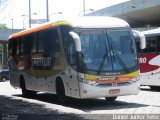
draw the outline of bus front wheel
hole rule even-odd
[[[65,94],[65,90],[63,82],[60,78],[58,80],[57,78],[56,85],[56,90],[58,101],[64,103],[67,101],[67,98]]]

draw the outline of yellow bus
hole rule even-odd
[[[139,69],[138,65],[135,41],[133,35],[133,33],[128,23],[121,19],[110,17],[93,17],[86,16],[72,19],[65,19],[61,18],[52,22],[47,23],[39,27],[33,28],[14,34],[9,37],[9,53],[10,57],[8,63],[9,63],[10,77],[10,82],[13,87],[22,89],[22,94],[25,96],[35,95],[39,91],[47,92],[57,94],[59,100],[64,102],[66,96],[80,99],[105,97],[109,101],[114,101],[118,96],[138,94],[140,85],[139,76]],[[140,36],[142,42],[145,39],[143,35]],[[134,31],[138,36],[139,32]]]

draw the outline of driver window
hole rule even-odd
[[[74,68],[76,68],[76,53],[75,46],[74,42],[72,38],[69,38],[69,40],[67,46],[67,53],[68,57],[67,55],[68,61],[68,63]]]
[[[76,58],[75,60],[76,56],[74,43],[71,39],[68,45],[68,49],[69,57],[69,63],[74,66],[76,65]]]

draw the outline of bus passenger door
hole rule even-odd
[[[69,88],[68,92],[72,95],[71,96],[75,97],[79,97],[79,85],[77,75],[77,62],[76,53],[74,41],[73,42],[72,38],[70,38],[67,44],[67,51],[65,51],[66,55],[67,61],[69,65],[66,72],[67,80],[68,82],[67,83]]]

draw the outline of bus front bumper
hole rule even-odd
[[[99,86],[91,85],[81,82],[79,83],[80,87],[80,97],[81,99],[90,98],[108,97],[122,96],[129,95],[135,95],[139,93],[140,87],[140,82],[139,80],[131,84],[124,86],[114,86],[116,87],[108,86]]]

